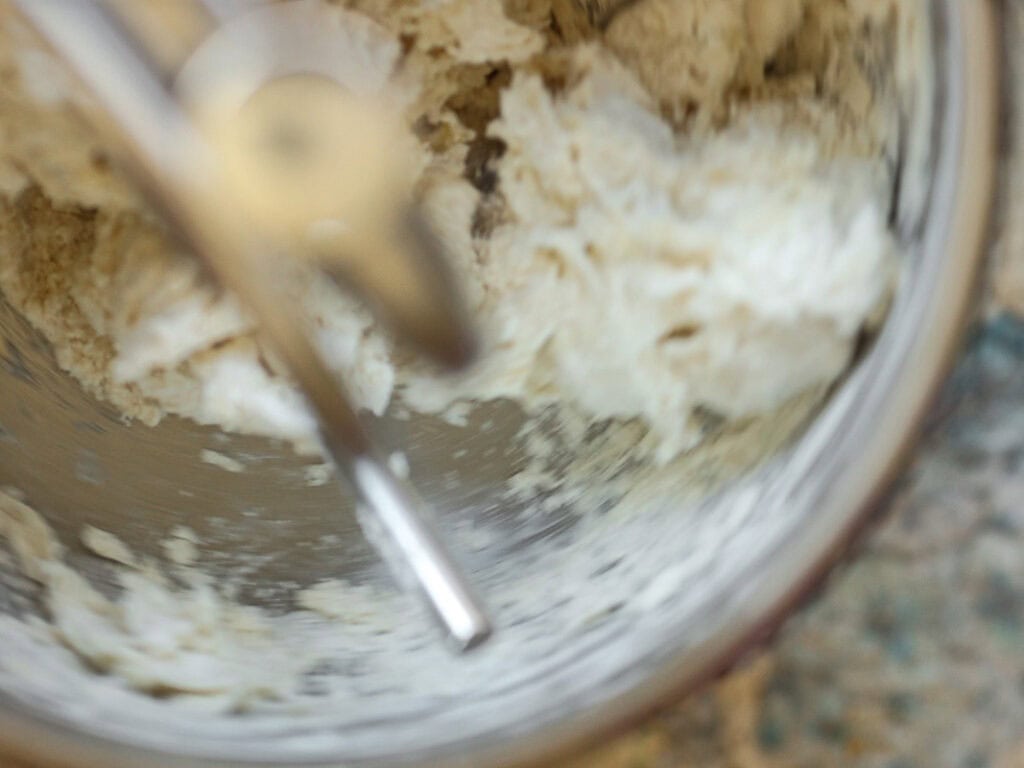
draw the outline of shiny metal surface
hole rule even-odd
[[[22,11],[96,99],[99,109],[90,115],[111,144],[141,176],[159,208],[167,212],[222,285],[228,286],[257,319],[262,333],[293,376],[316,414],[323,442],[339,475],[360,498],[378,550],[407,587],[421,593],[446,634],[460,650],[474,647],[491,635],[491,624],[480,601],[427,518],[426,504],[390,469],[345,391],[310,340],[312,332],[300,307],[283,300],[278,286],[287,282],[289,247],[299,247],[266,223],[277,213],[291,224],[288,212],[301,203],[297,224],[310,226],[309,202],[267,170],[281,163],[258,156],[241,137],[255,131],[265,135],[281,120],[313,156],[300,163],[298,184],[315,200],[330,201],[312,220],[333,216],[359,232],[371,215],[356,192],[350,205],[334,206],[342,190],[359,185],[339,183],[338,169],[351,170],[353,158],[365,152],[368,174],[383,166],[386,147],[363,141],[363,132],[352,126],[342,87],[331,83],[327,90],[306,78],[285,82],[284,98],[277,97],[242,133],[229,132],[223,144],[207,140],[180,103],[165,90],[161,78],[98,3],[81,1],[38,3],[28,0],[19,3]],[[452,365],[466,362],[470,336],[459,297],[436,244],[423,248],[429,233],[403,237],[404,248],[395,247],[380,233],[397,231],[400,226],[370,221],[367,233],[353,244],[362,257],[345,261],[342,273],[407,336]],[[264,215],[245,217],[244,189],[275,189]],[[370,205],[397,217],[407,203],[386,189]],[[236,163],[226,163],[227,147],[242,149]],[[240,165],[242,174],[237,180],[226,170]],[[256,84],[256,94],[276,84]],[[252,44],[245,38],[233,41],[235,45]],[[307,165],[322,170],[303,172]]]
[[[363,526],[370,541],[387,553],[384,560],[397,570],[396,577],[400,584],[407,580],[409,589],[422,589],[430,608],[458,650],[470,650],[486,640],[492,631],[490,621],[481,605],[479,597],[469,587],[438,538],[433,526],[427,524],[420,510],[424,505],[409,485],[403,482],[379,460],[370,461],[358,456],[351,463],[349,471],[352,485],[368,508]],[[417,514],[410,514],[410,509],[417,510]]]
[[[502,494],[506,479],[524,466],[516,409],[498,404],[473,414],[464,429],[428,419],[384,421],[378,428],[406,448],[416,484],[442,514],[439,525],[467,554],[464,564],[494,609],[501,634],[456,665],[421,640],[396,641],[417,619],[395,603],[395,634],[369,639],[343,625],[338,674],[353,680],[351,702],[335,700],[323,715],[260,723],[244,717],[154,720],[132,710],[107,710],[97,685],[69,678],[29,690],[7,688],[0,699],[0,750],[55,766],[161,767],[293,764],[326,766],[441,765],[508,765],[540,761],[620,728],[712,676],[768,632],[824,574],[862,525],[912,441],[932,393],[944,375],[969,311],[992,196],[996,150],[998,36],[993,4],[976,0],[936,0],[930,3],[934,24],[934,89],[924,81],[905,97],[922,130],[907,130],[908,179],[897,222],[908,246],[906,273],[880,337],[809,427],[770,461],[705,454],[703,463],[680,461],[657,473],[631,468],[616,439],[628,445],[629,429],[593,432],[560,469],[568,481],[585,465],[588,488],[608,504],[550,504],[542,515],[527,501]],[[270,442],[224,435],[171,418],[154,430],[126,424],[55,369],[44,343],[10,310],[0,310],[4,350],[0,357],[0,484],[17,485],[72,546],[83,523],[117,531],[140,553],[156,551],[161,532],[176,524],[191,524],[204,542],[204,565],[216,574],[245,573],[241,599],[275,610],[288,608],[295,588],[329,576],[386,586],[387,578],[359,537],[351,506],[340,541],[323,537],[337,525],[333,509],[345,501],[329,486],[309,488],[302,481],[304,463]],[[236,476],[199,462],[198,450],[211,446],[246,463],[250,470]],[[101,581],[103,565],[77,550],[74,563]],[[0,603],[26,611],[13,575]],[[693,495],[699,485],[734,478],[710,493]]]

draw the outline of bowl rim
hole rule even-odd
[[[877,508],[908,459],[930,405],[952,367],[970,316],[995,198],[1000,108],[1000,42],[997,0],[939,0],[933,7],[948,35],[938,61],[944,75],[944,94],[936,116],[940,145],[928,200],[929,212],[920,248],[938,254],[932,289],[916,309],[920,325],[929,332],[915,334],[884,402],[880,402],[874,429],[858,454],[852,455],[819,498],[815,520],[785,545],[790,557],[778,559],[782,571],[755,584],[744,597],[743,609],[724,610],[720,628],[691,648],[680,650],[646,671],[644,682],[592,708],[573,711],[557,722],[518,736],[505,734],[491,741],[452,742],[437,753],[416,757],[421,766],[521,766],[547,763],[619,734],[716,679],[770,639],[792,613],[809,599],[875,519]],[[225,768],[236,763],[165,754],[87,734],[0,697],[0,753],[41,766],[136,768]]]

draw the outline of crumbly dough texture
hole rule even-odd
[[[88,527],[82,537],[95,554],[124,567],[116,571],[121,593],[118,600],[108,598],[64,562],[64,549],[44,520],[32,508],[0,490],[0,534],[13,551],[24,574],[43,587],[49,622],[42,639],[61,642],[94,668],[126,680],[135,689],[154,694],[217,697],[226,711],[243,707],[250,700],[276,696],[293,685],[302,663],[287,654],[274,652],[272,632],[260,612],[225,599],[201,573],[187,568],[175,574],[187,587],[176,587],[151,564],[141,564],[115,535]],[[18,629],[7,616],[0,620],[0,638]],[[274,654],[274,665],[266,664],[270,653]]]
[[[397,350],[356,303],[317,278],[299,281],[288,289],[307,308],[320,349],[362,407],[379,414],[397,399],[414,410],[442,413],[458,403],[512,397],[531,413],[554,402],[593,418],[641,419],[655,433],[663,460],[699,441],[694,414],[705,410],[733,420],[766,411],[841,374],[864,320],[885,299],[895,253],[886,225],[888,173],[882,159],[892,116],[875,82],[894,23],[895,0],[638,0],[598,31],[574,0],[355,0],[346,4],[299,0],[294,12],[321,15],[346,36],[336,53],[383,69],[369,78],[404,96],[408,129],[423,151],[416,191],[452,255],[486,346],[481,365],[462,378],[440,377]],[[53,342],[59,362],[98,395],[148,425],[173,412],[209,424],[309,443],[316,431],[305,405],[232,297],[215,289],[112,168],[106,150],[74,119],[58,69],[13,19],[4,15],[0,65],[0,290]]]

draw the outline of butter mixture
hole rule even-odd
[[[555,403],[588,419],[637,419],[651,430],[658,458],[665,461],[699,442],[701,413],[734,421],[765,412],[839,377],[865,324],[884,303],[897,260],[887,225],[893,107],[882,81],[898,22],[894,3],[874,0],[640,0],[624,7],[600,30],[577,0],[357,0],[348,4],[302,0],[256,11],[310,23],[349,87],[382,92],[403,106],[409,135],[419,148],[416,193],[451,254],[485,344],[480,365],[462,377],[441,376],[393,345],[358,305],[327,282],[311,278],[290,289],[308,310],[319,347],[360,406],[379,415],[393,405],[420,412],[457,414],[469,403],[508,397],[533,414]],[[72,116],[60,71],[12,19],[4,19],[0,99],[0,289],[52,342],[60,363],[96,394],[148,425],[172,412],[208,424],[310,444],[315,430],[305,404],[232,297],[216,290],[113,169],[107,154]]]

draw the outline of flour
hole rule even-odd
[[[589,49],[580,53],[583,80],[556,100],[536,75],[520,75],[503,94],[502,115],[491,130],[509,146],[498,168],[512,223],[494,230],[479,269],[489,297],[475,310],[493,345],[478,369],[459,382],[409,376],[403,395],[416,409],[438,412],[453,400],[508,398],[534,406],[568,402],[592,418],[641,418],[659,438],[658,452],[663,461],[694,445],[701,438],[692,416],[701,407],[732,419],[772,410],[789,398],[835,378],[846,367],[857,331],[888,289],[894,253],[877,200],[883,195],[884,180],[871,165],[851,159],[826,161],[810,130],[774,104],[748,110],[722,132],[696,141],[679,141],[665,124],[643,109],[643,95],[616,87],[627,76]]]

